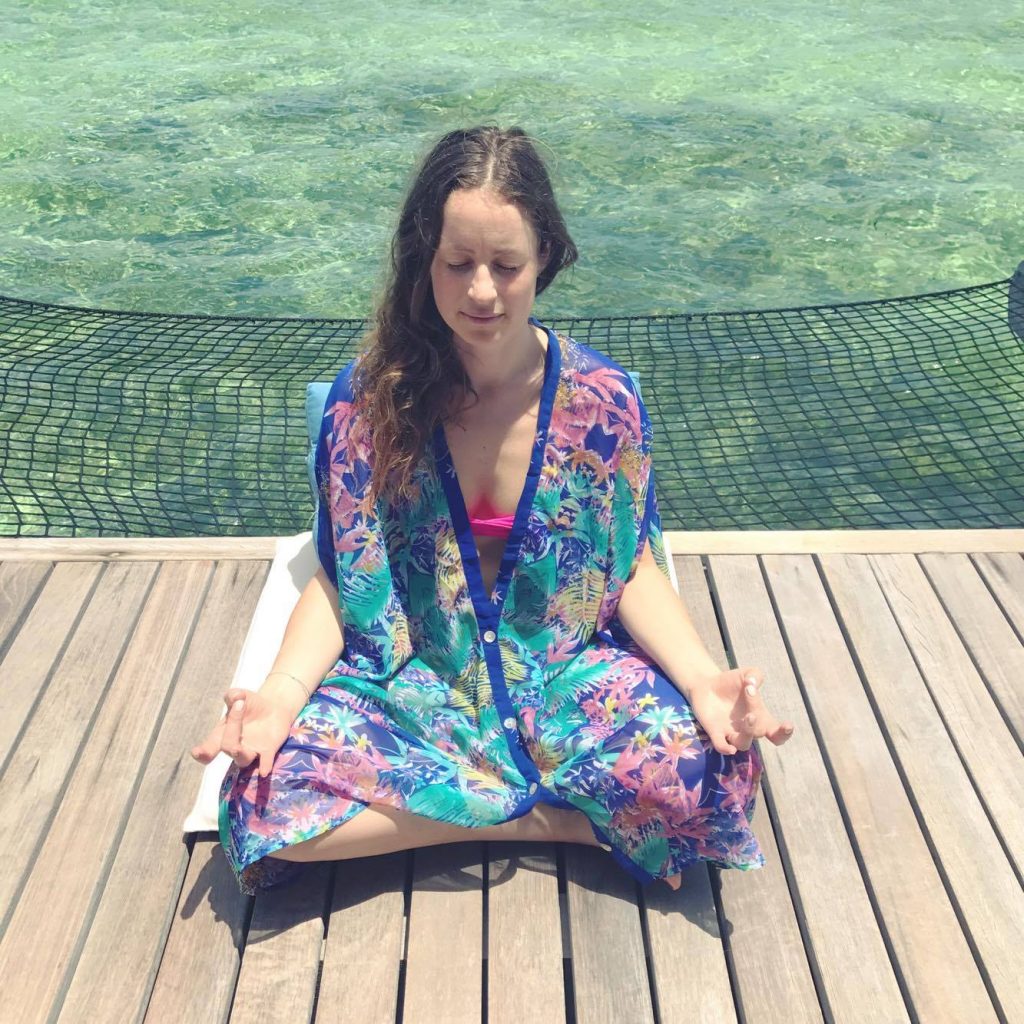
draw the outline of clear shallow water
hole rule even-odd
[[[251,5],[241,10],[201,0],[190,3],[8,4],[0,53],[0,294],[100,308],[296,316],[364,316],[372,306],[396,212],[415,160],[442,131],[472,123],[521,124],[547,146],[560,201],[583,258],[541,301],[537,311],[562,317],[776,307],[910,294],[1002,279],[1023,259],[1024,15],[1016,6],[939,0],[823,4],[792,0],[747,4],[646,3],[634,16],[623,3],[512,0],[499,6],[399,3]]]

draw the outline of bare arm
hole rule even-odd
[[[337,591],[321,566],[303,591],[289,619],[280,649],[271,671],[281,670],[299,678],[310,692],[317,687],[336,663],[344,648],[342,621]],[[267,677],[259,692],[298,714],[308,699],[295,681],[282,674]]]
[[[630,635],[664,671],[678,690],[688,696],[701,679],[718,675],[721,671],[703,644],[681,599],[654,560],[649,544],[645,544],[642,556],[622,591],[618,606],[618,618]]]

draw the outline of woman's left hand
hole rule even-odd
[[[730,670],[696,681],[686,696],[696,719],[708,735],[715,750],[724,754],[735,754],[738,750],[747,751],[755,738],[766,737],[776,745],[781,745],[791,737],[794,727],[792,723],[780,723],[763,703],[760,692],[763,679],[759,670],[749,668]]]

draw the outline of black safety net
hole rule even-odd
[[[657,491],[663,527],[672,530],[786,530],[894,528],[1004,528],[1024,525],[1024,262],[1011,280],[900,299],[774,310],[545,321],[636,372],[654,424]],[[305,386],[310,380],[330,380],[356,352],[365,324],[361,320],[227,317],[91,310],[0,297],[0,535],[10,537],[73,536],[262,536],[298,533],[311,526],[312,507],[306,472]]]

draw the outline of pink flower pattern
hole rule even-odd
[[[620,866],[644,883],[678,873],[695,860],[748,871],[766,862],[750,826],[763,769],[756,745],[730,756],[716,752],[682,693],[627,633],[615,615],[621,592],[646,541],[665,575],[668,571],[654,485],[653,428],[633,378],[609,357],[550,330],[545,380],[530,472],[493,596],[485,594],[454,467],[440,437],[416,471],[416,497],[392,508],[375,507],[367,495],[373,462],[370,434],[353,399],[350,362],[337,376],[327,400],[316,457],[320,499],[314,540],[322,566],[338,587],[345,642],[343,654],[300,713],[266,780],[232,765],[221,788],[220,837],[243,893],[255,893],[298,877],[302,865],[266,856],[342,825],[372,803],[471,828],[496,824],[521,815],[538,800],[582,812]]]

